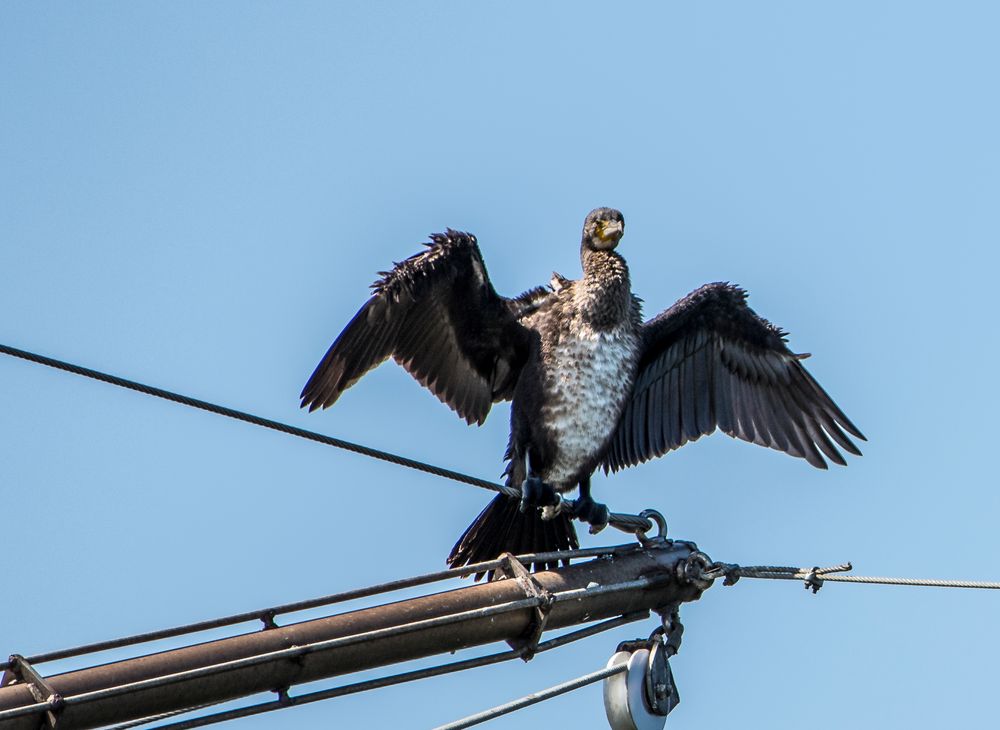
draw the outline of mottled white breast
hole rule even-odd
[[[592,459],[612,433],[630,392],[634,378],[635,358],[639,345],[636,333],[630,327],[624,326],[613,330],[601,332],[587,327],[576,328],[572,334],[563,332],[559,342],[552,346],[554,356],[549,362],[554,363],[546,373],[546,399],[542,409],[543,421],[555,443],[555,457],[549,469],[540,476],[559,490],[572,489],[581,467]]]

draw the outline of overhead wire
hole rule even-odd
[[[439,726],[433,730],[462,730],[496,718],[597,682],[627,670],[627,662],[621,662],[616,664],[523,697],[451,723]]]
[[[987,589],[1000,590],[1000,582],[955,580],[902,578],[884,577],[874,576],[834,575],[822,577],[824,581],[852,583],[926,587],[960,588],[975,589]]]
[[[9,346],[0,343],[0,353],[130,390],[272,430],[366,456],[454,481],[504,494],[509,497],[519,499],[521,495],[520,488],[504,485],[399,455],[258,416],[107,373]],[[653,522],[643,516],[620,513],[610,513],[608,524],[625,532],[647,532],[653,528]]]
[[[0,353],[109,384],[276,431],[438,476],[458,482],[519,497],[519,490],[381,450],[304,429],[142,383],[34,353],[0,344]]]
[[[1000,590],[1000,582],[952,579],[934,579],[874,576],[842,575],[836,574],[852,570],[853,566],[849,563],[823,568],[816,567],[808,568],[789,566],[740,566],[735,564],[715,563],[702,572],[702,579],[712,580],[724,576],[726,584],[732,584],[741,578],[788,580],[801,580],[815,592],[826,582],[833,582],[905,586]]]

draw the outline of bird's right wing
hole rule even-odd
[[[372,285],[374,292],[327,351],[301,393],[301,405],[311,411],[332,405],[344,390],[390,356],[467,422],[482,424],[494,402],[510,399],[530,344],[530,334],[518,319],[544,303],[548,293],[539,287],[511,300],[498,295],[490,282],[474,235],[450,230],[444,234],[433,235],[427,249],[399,263]]]

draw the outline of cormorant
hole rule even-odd
[[[538,287],[513,298],[499,297],[490,281],[474,235],[451,230],[431,236],[427,249],[397,264],[372,285],[373,294],[330,347],[301,393],[301,405],[311,410],[332,405],[346,388],[390,356],[469,424],[483,424],[494,402],[512,400],[510,439],[505,456],[507,484],[522,487],[522,502],[498,494],[462,535],[447,560],[452,567],[492,559],[504,551],[520,554],[572,549],[578,545],[570,515],[535,508],[554,505],[555,493],[581,489],[574,516],[599,529],[608,519],[608,509],[590,498],[590,477],[599,466],[612,472],[662,455],[715,430],[799,457],[819,468],[846,463],[838,448],[861,455],[846,433],[865,438],[801,364],[804,357],[786,347],[786,334],[746,306],[746,291],[725,282],[703,285],[648,322],[641,321],[640,302],[631,292],[627,262],[614,250],[624,232],[623,215],[615,209],[597,208],[585,218],[581,245],[582,279],[573,281],[554,274],[550,287]]]

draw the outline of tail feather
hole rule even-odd
[[[572,520],[565,514],[557,515],[553,520],[542,520],[538,510],[520,512],[520,501],[501,494],[496,496],[465,531],[453,548],[447,560],[450,567],[460,567],[469,564],[491,560],[504,552],[515,554],[537,553],[576,549],[578,542]],[[557,566],[558,560],[547,563],[536,563],[531,567],[536,570],[543,570]],[[482,577],[481,573],[475,576],[476,580]]]

